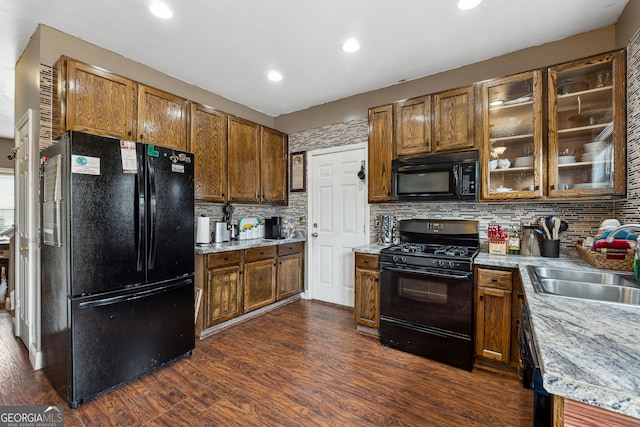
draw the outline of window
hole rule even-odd
[[[14,225],[14,207],[15,203],[14,192],[14,170],[7,168],[0,168],[0,234]]]

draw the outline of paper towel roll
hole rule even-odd
[[[211,235],[210,232],[210,218],[208,217],[202,216],[197,218],[197,223],[196,244],[209,244]]]

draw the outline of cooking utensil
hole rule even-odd
[[[559,237],[559,232],[561,224],[561,220],[559,218],[555,217],[553,217],[553,239],[558,239]]]

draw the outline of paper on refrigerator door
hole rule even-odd
[[[134,141],[129,141],[121,140],[120,142],[122,163],[123,173],[130,173],[137,174],[137,167],[136,144]]]

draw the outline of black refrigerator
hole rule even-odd
[[[193,153],[79,132],[67,132],[55,143],[41,152],[40,176],[41,226],[41,340],[44,372],[54,386],[73,408],[89,399],[155,370],[179,358],[190,356],[195,344],[194,313],[194,213]]]

